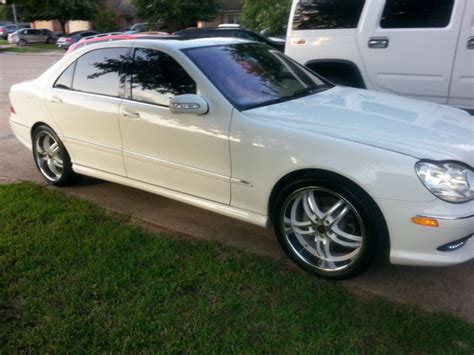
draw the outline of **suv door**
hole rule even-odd
[[[66,69],[57,79],[50,91],[47,106],[53,117],[59,126],[73,163],[82,166],[108,172],[116,175],[125,176],[125,171],[121,153],[122,143],[119,129],[118,114],[119,105],[123,94],[124,73],[122,68],[130,48],[103,48],[88,52],[80,57]]]
[[[43,39],[43,35],[42,35],[40,30],[34,29],[31,29],[27,30],[28,37],[27,41],[30,43],[35,43],[44,42]]]
[[[208,114],[200,116],[192,114],[172,114],[169,108],[169,101],[175,95],[200,93],[210,100],[217,100],[214,93],[210,94],[202,90],[195,79],[169,54],[155,49],[135,48],[133,64],[130,70],[130,89],[128,97],[122,102],[120,110],[120,125],[123,141],[123,155],[128,177],[151,184],[191,195],[226,204],[230,204],[230,174],[229,129],[232,109],[212,105]]]
[[[457,47],[456,56],[454,65],[448,104],[474,111],[474,1],[466,1],[464,13],[464,17],[462,21],[461,29]]]
[[[358,37],[359,46],[368,76],[368,88],[404,95],[440,103],[447,103],[451,73],[465,0],[391,0],[381,1],[369,0],[370,2],[359,26],[361,30]]]

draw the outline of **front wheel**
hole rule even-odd
[[[27,41],[23,39],[20,39],[18,43],[20,46],[25,46],[27,45]]]
[[[66,149],[58,137],[53,130],[46,126],[39,126],[33,133],[33,154],[36,165],[41,174],[49,184],[57,186],[64,186],[73,183],[78,176],[73,172],[69,155]]]
[[[301,179],[291,184],[281,191],[276,200],[276,206],[272,219],[274,223],[275,232],[281,245],[287,254],[302,268],[322,277],[330,279],[345,279],[353,277],[361,273],[369,266],[375,255],[378,245],[386,236],[385,222],[374,202],[363,191],[347,181],[335,178],[314,176]]]

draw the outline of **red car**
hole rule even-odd
[[[90,44],[102,42],[107,41],[124,40],[141,38],[146,37],[150,37],[154,38],[159,37],[159,38],[168,37],[177,37],[169,34],[165,32],[145,32],[133,34],[125,34],[117,32],[118,33],[105,33],[86,37],[75,43],[69,47],[66,53],[67,54],[71,53],[77,49]]]

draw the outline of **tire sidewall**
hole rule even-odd
[[[373,260],[377,249],[379,239],[384,231],[383,226],[378,219],[376,211],[374,210],[375,204],[363,190],[354,186],[341,179],[324,177],[312,176],[300,179],[290,184],[281,190],[276,199],[272,215],[272,219],[275,232],[281,246],[291,259],[304,269],[319,276],[329,279],[345,279],[353,277],[359,274],[367,268]],[[326,271],[319,269],[308,262],[306,262],[294,251],[287,238],[284,231],[283,218],[284,209],[288,200],[294,192],[309,187],[319,187],[334,191],[349,201],[359,214],[363,222],[365,231],[365,237],[359,254],[353,264],[346,268],[341,270],[331,271]]]

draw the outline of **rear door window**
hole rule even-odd
[[[443,28],[449,25],[454,4],[454,0],[387,0],[384,9],[380,25],[383,28]]]
[[[77,60],[73,83],[73,90],[90,93],[116,97],[120,96],[119,93],[124,88],[125,80],[124,64],[127,60],[128,48],[105,48],[91,51],[82,56]]]
[[[197,89],[194,81],[182,67],[171,57],[165,53],[153,49],[137,48],[135,51],[133,64],[131,70],[131,96],[132,100],[164,106],[169,106],[169,102],[171,98],[177,95],[188,94],[195,94]]]
[[[366,0],[300,0],[297,4],[293,20],[293,30],[307,30],[340,29],[344,29],[357,28],[361,13]]]

